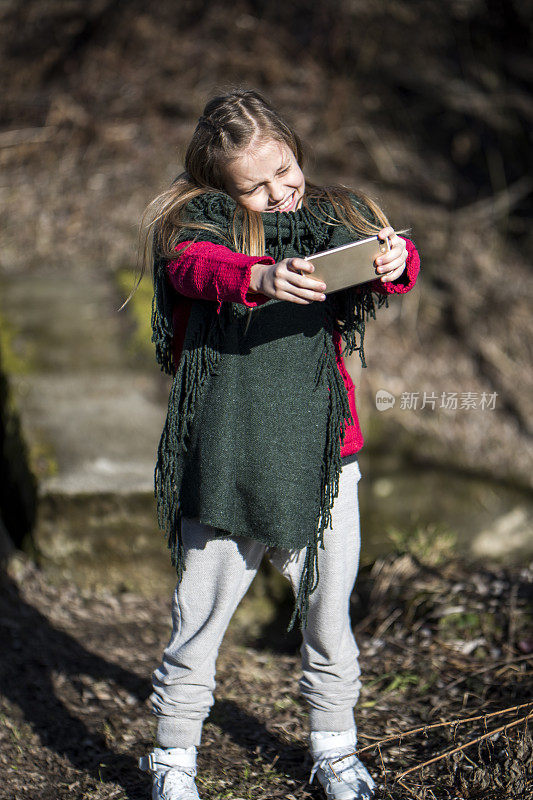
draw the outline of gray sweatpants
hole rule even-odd
[[[182,526],[186,568],[173,596],[172,611],[173,631],[160,666],[153,674],[152,710],[158,718],[157,738],[159,747],[187,747],[200,744],[202,725],[214,701],[216,659],[220,645],[232,615],[252,582],[265,552],[273,565],[290,580],[293,590],[297,593],[306,550],[294,551],[271,548],[246,537],[215,539],[212,527],[184,517]],[[353,709],[360,690],[358,654],[349,619],[349,602],[358,569],[360,545],[358,482],[361,476],[356,455],[344,458],[339,481],[339,491],[332,509],[332,528],[327,528],[324,535],[325,549],[319,548],[319,581],[317,589],[311,594],[307,625],[303,633],[300,691],[309,705],[311,730],[332,731],[346,730],[354,724]]]

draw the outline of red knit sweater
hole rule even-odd
[[[187,248],[185,252],[166,266],[171,284],[176,291],[173,318],[174,335],[173,344],[173,357],[176,367],[179,362],[191,306],[191,298],[207,299],[218,302],[217,313],[220,313],[222,301],[237,302],[251,308],[261,305],[270,299],[263,294],[248,294],[251,277],[251,267],[255,264],[274,264],[274,259],[268,256],[253,257],[234,252],[224,246],[202,241],[180,243],[177,249]],[[344,437],[341,443],[341,458],[361,450],[364,442],[357,415],[354,384],[346,369],[341,352],[342,347],[340,334],[333,332],[337,364],[346,387],[354,424],[346,425]],[[372,281],[372,290],[379,293],[405,293],[411,290],[416,282],[420,267],[419,255],[414,245],[409,239],[405,239],[408,252],[406,269],[397,280],[384,283],[378,278]]]

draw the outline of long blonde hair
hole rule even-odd
[[[261,94],[253,90],[235,90],[224,95],[217,96],[208,101],[199,119],[185,155],[184,171],[177,177],[169,188],[157,196],[146,208],[141,222],[141,268],[137,283],[120,310],[127,304],[140,284],[146,267],[153,264],[155,254],[161,259],[173,260],[182,227],[214,232],[236,251],[255,256],[265,254],[265,239],[261,213],[237,206],[233,220],[233,235],[231,240],[215,226],[207,223],[192,223],[183,218],[182,211],[193,198],[210,191],[224,191],[223,167],[254,140],[274,139],[288,145],[302,169],[305,159],[304,149],[299,137]],[[335,213],[335,218],[322,209],[325,218],[333,224],[343,224],[357,232],[372,235],[390,223],[377,204],[364,194],[358,193],[358,197],[372,212],[376,222],[369,221],[350,201],[350,189],[341,185],[323,187],[307,181],[303,204],[310,212],[307,199],[329,199]]]

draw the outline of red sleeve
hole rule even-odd
[[[404,237],[400,237],[405,239],[407,250],[408,252],[405,270],[396,280],[383,283],[379,277],[371,282],[372,291],[382,294],[391,293],[405,293],[411,290],[414,286],[420,270],[420,257],[412,241]]]
[[[187,249],[167,266],[167,271],[171,284],[179,293],[188,297],[218,301],[217,314],[221,309],[221,303],[225,301],[241,303],[251,308],[261,305],[269,300],[268,296],[254,292],[252,301],[248,295],[251,276],[251,267],[255,264],[275,264],[274,258],[267,256],[254,257],[235,252],[224,246],[205,241],[180,243],[175,250]]]

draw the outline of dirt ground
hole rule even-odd
[[[434,558],[423,560],[413,550],[382,559],[361,574],[353,600],[352,617],[361,654],[363,686],[357,712],[359,748],[378,785],[377,797],[459,799],[531,798],[533,794],[533,744],[530,733],[533,697],[532,569],[483,569]],[[80,591],[73,585],[53,586],[33,564],[17,555],[3,579],[0,602],[1,642],[11,655],[1,665],[0,796],[3,800],[97,800],[105,798],[149,798],[149,780],[136,768],[136,759],[153,746],[155,721],[149,709],[150,677],[169,635],[169,599]],[[310,767],[306,754],[306,710],[298,692],[298,637],[284,635],[290,609],[281,605],[276,623],[252,636],[243,621],[229,630],[219,657],[215,706],[205,728],[199,756],[199,787],[202,799],[233,798],[301,800],[320,797],[320,791],[307,783]],[[422,767],[423,763],[455,749],[456,753]],[[399,740],[399,734],[418,729]]]

